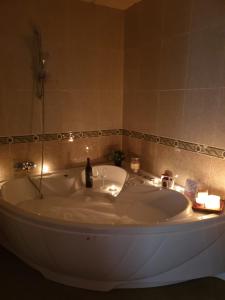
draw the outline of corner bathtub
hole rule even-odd
[[[32,183],[38,184],[38,178],[32,178],[33,183],[26,177],[9,181],[2,186],[2,196],[0,200],[0,230],[1,244],[11,251],[28,264],[40,272],[47,278],[60,283],[81,288],[106,291],[116,288],[137,288],[150,287],[175,283],[205,276],[216,276],[222,278],[225,271],[225,220],[224,215],[217,216],[213,215],[204,216],[192,213],[189,202],[182,194],[169,190],[163,190],[136,182],[129,183],[126,172],[119,168],[111,166],[99,166],[94,168],[94,189],[89,191],[83,187],[82,182],[85,174],[80,175],[80,170],[74,170],[46,176],[43,181],[43,199],[39,199],[37,191]],[[115,185],[119,192],[114,195]]]

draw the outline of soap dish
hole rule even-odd
[[[224,200],[220,200],[220,208],[218,209],[211,209],[205,208],[204,204],[199,204],[195,202],[193,202],[192,207],[193,210],[196,211],[206,213],[222,213],[224,209]]]

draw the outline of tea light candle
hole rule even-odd
[[[109,187],[109,191],[112,192],[113,192],[117,191],[117,187],[114,185],[112,185]]]
[[[198,192],[198,194],[196,199],[196,203],[203,205],[205,204],[205,199],[207,199],[208,195],[208,191],[204,192]]]
[[[220,209],[220,196],[212,195],[208,195],[208,196],[205,200],[205,208],[210,209]]]

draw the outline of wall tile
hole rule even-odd
[[[67,101],[63,102],[63,106],[62,111],[63,111],[62,120],[62,131],[68,131],[95,130],[100,129],[99,100],[99,91],[83,90],[73,90],[70,94]]]
[[[183,134],[183,119],[184,97],[184,91],[166,91],[164,92],[160,92],[159,107],[157,118],[158,125],[158,129],[157,133],[161,136],[177,138],[182,138]]]
[[[31,90],[17,90],[11,89],[13,90],[7,89],[9,90],[5,90],[3,102],[1,104],[2,109],[5,116],[3,121],[7,123],[7,128],[1,128],[1,135],[23,135],[31,133],[33,130],[33,128],[38,126],[36,122],[38,122],[34,116],[35,114],[35,108],[34,101],[38,99],[34,99],[33,94]]]
[[[170,36],[178,34],[181,34],[189,32],[190,28],[191,14],[192,0],[181,1],[179,0],[164,0],[164,13],[163,32],[164,36]]]
[[[163,0],[144,0],[139,3],[140,7],[140,11],[139,9],[140,15],[140,42],[141,44],[150,38],[154,37],[158,37],[161,36],[162,32],[163,22]]]
[[[223,160],[219,160],[215,158],[212,158],[212,164],[210,177],[209,190],[210,193],[221,195],[222,199],[225,199],[225,185],[224,187],[225,175],[224,169],[225,167],[225,161]]]
[[[98,66],[99,68],[98,59],[98,53],[96,49],[85,48],[83,47],[77,47],[77,46],[71,48],[71,52],[70,59],[71,57],[70,66],[70,71],[71,88],[76,89],[95,89],[97,88],[97,84]]]
[[[217,91],[217,93],[220,93],[220,98],[218,102],[218,106],[215,112],[215,109],[211,114],[211,118],[214,118],[215,122],[215,130],[212,144],[217,146],[218,147],[225,148],[225,120],[224,116],[225,108],[225,90],[224,88],[222,89]],[[210,122],[208,126],[210,126]]]
[[[28,27],[31,24],[27,21],[27,17],[31,12],[31,5],[32,7],[31,1],[27,0],[22,0],[24,1],[17,2],[10,0],[8,1],[1,1],[0,4],[0,13],[1,11],[0,25],[1,39],[4,35],[4,37],[18,37],[18,34],[22,34],[27,33]],[[6,26],[6,25],[10,19],[10,26]]]
[[[5,103],[7,100],[6,92],[1,86],[0,91],[0,136],[4,136],[8,134],[8,124],[9,114],[7,114],[6,109],[5,111],[6,107]]]
[[[32,63],[32,59],[30,54],[29,43],[28,44],[26,33],[21,32],[14,36],[10,35],[5,37],[3,35],[1,38],[1,46],[2,44],[1,50],[0,61],[2,74],[1,79],[1,84],[9,89],[32,89],[33,85]]]
[[[124,86],[124,91],[125,93],[131,91],[134,93],[135,92],[140,89],[140,70],[139,68],[137,69],[128,69],[125,71]]]
[[[100,147],[100,151],[99,160],[107,161],[112,158],[110,158],[111,153],[115,150],[122,150],[122,136],[110,136],[112,137],[105,136],[107,137],[102,137],[99,139]]]
[[[11,150],[11,145],[0,145],[0,181],[7,179],[9,179],[13,177],[13,168],[12,170],[13,164],[11,156],[11,153],[10,148]]]
[[[99,49],[98,48],[97,60],[96,73],[96,77],[99,90],[100,89],[122,90],[123,88],[123,53],[122,51],[114,50],[109,50],[103,48]]]
[[[124,12],[119,10],[113,9],[109,9],[105,7],[101,6],[99,6],[96,10],[96,16],[97,38],[97,47],[99,47],[114,50],[121,50],[123,47],[124,38],[124,34],[123,30],[124,26],[123,19],[124,21]]]
[[[72,78],[73,73],[71,69],[71,64],[73,60],[71,52],[72,52],[71,48],[66,40],[59,42],[60,41],[55,42],[48,39],[45,46],[47,52],[46,67],[47,74],[46,87],[48,89],[69,89],[73,87],[73,76]],[[51,51],[53,43],[54,45],[54,49],[55,50]],[[76,50],[73,51],[76,53]]]
[[[96,20],[98,7],[92,4],[90,4],[80,1],[69,1],[69,12],[68,23],[70,35],[71,39],[75,41],[78,46],[82,45],[86,48],[91,48],[96,47],[97,39],[97,24]]]
[[[138,93],[135,91],[130,90],[129,93],[125,93],[124,96],[123,116],[123,128],[125,128],[131,130],[137,130],[138,118],[137,120],[136,112],[138,105],[139,107],[138,100]]]
[[[194,0],[193,2],[192,19],[192,30],[197,30],[197,31],[202,29],[216,26],[225,24],[225,4],[223,0]]]
[[[134,109],[132,122],[135,127],[134,130],[144,132],[150,132],[153,134],[157,132],[158,132],[158,127],[159,103],[159,93],[156,91],[141,91],[137,93],[136,104],[133,108]]]
[[[171,38],[165,39],[163,43],[161,63],[160,72],[160,89],[183,89],[186,87],[187,69],[188,45],[188,36],[180,36],[175,38]]]
[[[47,90],[46,92],[45,105],[45,131],[49,133],[61,132],[63,127],[63,114],[64,108],[67,108],[68,98],[71,95],[67,92],[57,91],[51,91]]]
[[[134,70],[134,71],[139,69],[140,65],[141,57],[141,52],[140,48],[136,47],[134,48],[125,48],[124,53],[124,69],[127,73],[128,70]]]
[[[143,140],[138,139],[130,137],[124,137],[123,144],[123,146],[126,152],[127,156],[127,160],[129,161],[130,157],[133,156],[137,156],[141,157],[141,153],[142,149]]]
[[[155,171],[155,162],[157,155],[157,144],[155,144],[145,141],[143,141],[141,147],[140,159],[141,165],[141,169],[145,170],[151,173],[152,174],[156,174]]]
[[[136,48],[138,44],[139,46],[140,40],[140,4],[137,4],[128,9],[125,14],[125,23],[126,25],[124,29],[124,44],[126,49],[129,48]]]
[[[99,116],[99,126],[100,128],[109,129],[118,128],[122,128],[122,99],[123,95],[120,91],[104,90],[106,91],[101,90],[100,93],[99,112],[98,110]],[[101,117],[104,116],[104,118]]]
[[[190,55],[190,59],[188,69],[188,84],[189,88],[209,88],[220,87],[224,85],[224,69],[225,57],[224,52],[225,26],[210,28],[202,31],[193,33],[191,37]]]
[[[158,37],[153,39],[148,39],[145,44],[144,42],[140,50],[140,90],[158,89],[159,87],[160,64],[161,45],[162,45],[161,41]]]
[[[198,90],[194,90],[186,91],[185,96],[184,106],[183,123],[182,138],[185,140],[204,144],[209,145],[220,146],[216,143],[215,145],[215,134],[216,124],[218,121],[218,114],[220,95],[220,91],[207,89],[206,90],[200,89]]]

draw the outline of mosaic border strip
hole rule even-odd
[[[182,150],[189,151],[205,155],[222,159],[225,159],[225,149],[209,146],[204,145],[166,137],[158,136],[146,133],[124,129],[109,129],[105,130],[87,131],[78,131],[74,132],[72,131],[64,133],[51,133],[31,135],[17,136],[6,136],[0,137],[0,145],[12,144],[21,143],[27,143],[47,141],[68,140],[72,137],[73,139],[88,138],[106,136],[115,136],[115,135],[132,137],[133,138],[163,145],[176,148]]]
[[[108,130],[84,131],[74,132],[72,131],[64,133],[53,133],[39,134],[33,135],[13,136],[8,136],[0,137],[0,144],[8,144],[25,143],[29,143],[43,141],[67,140],[71,137],[73,137],[73,139],[86,138],[104,136],[123,135],[123,130],[121,129],[110,129]]]
[[[123,129],[123,134],[124,136],[128,136],[134,138],[140,139],[154,143],[155,143],[175,148],[182,150],[189,151],[205,155],[222,159],[225,159],[225,149],[194,143],[176,139],[159,136],[134,131],[124,130]]]

